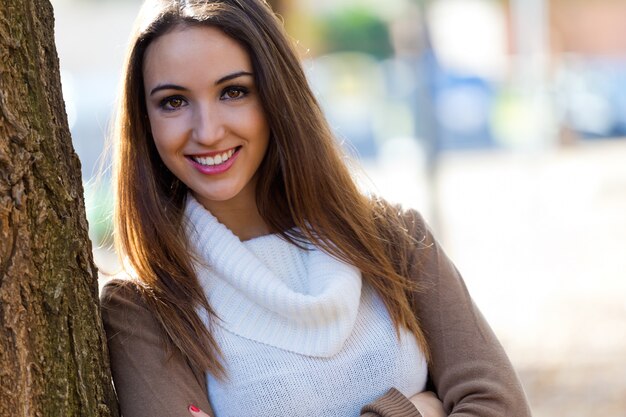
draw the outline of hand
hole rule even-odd
[[[193,416],[196,417],[210,417],[208,414],[199,409],[194,405],[189,405],[188,408],[189,413]]]
[[[408,399],[415,405],[415,406],[422,415],[424,417],[446,417],[447,415],[444,410],[442,402],[438,398],[433,392],[429,391],[424,391],[413,396]]]

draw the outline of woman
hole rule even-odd
[[[102,309],[117,392],[124,417],[201,415],[234,416],[386,415],[391,416],[529,416],[522,389],[505,354],[469,297],[459,275],[434,240],[416,212],[403,213],[383,201],[361,194],[348,172],[287,36],[267,5],[258,0],[154,0],[143,5],[130,46],[116,128],[115,182],[116,243],[132,278],[112,280],[102,291]]]

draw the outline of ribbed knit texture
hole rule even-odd
[[[422,415],[408,398],[394,388],[392,388],[383,396],[379,398],[374,402],[363,407],[361,411],[361,417],[389,416],[404,417],[422,417]]]
[[[320,250],[303,251],[273,235],[255,239],[245,244],[189,195],[186,213],[191,221],[188,225],[188,235],[191,247],[207,265],[196,267],[198,277],[212,307],[220,319],[217,323],[235,334],[297,353],[314,356],[327,357],[338,353],[351,331],[356,317],[361,290],[361,277],[358,269],[333,258]],[[263,262],[249,249],[262,246],[276,242],[275,251],[270,251],[268,263]],[[301,263],[294,262],[294,258],[301,258],[301,252],[307,254]],[[290,281],[284,282],[280,276],[287,276]],[[272,264],[279,276],[267,266]]]
[[[206,264],[196,266],[198,277],[211,305],[220,319],[214,320],[213,334],[224,355],[228,379],[222,382],[208,376],[209,397],[217,417],[263,417],[332,416],[341,417],[358,416],[362,406],[373,401],[393,387],[408,396],[424,390],[427,372],[425,360],[413,336],[405,331],[399,341],[383,302],[369,285],[362,286],[360,271],[313,247],[305,251],[273,234],[242,242],[190,196],[188,200],[186,212],[189,222],[187,230],[191,247]]]

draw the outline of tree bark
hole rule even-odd
[[[48,0],[1,0],[0,5],[0,416],[119,416],[111,381],[105,337],[102,327],[97,294],[97,271],[93,263],[84,206],[80,164],[72,146],[61,91],[58,59],[54,43],[54,21],[52,7]]]

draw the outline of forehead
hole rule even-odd
[[[151,82],[200,81],[208,81],[212,78],[217,79],[227,74],[237,71],[253,71],[248,53],[238,42],[226,35],[219,29],[207,26],[186,26],[176,28],[152,41],[145,53],[143,65],[143,73],[146,86]]]

